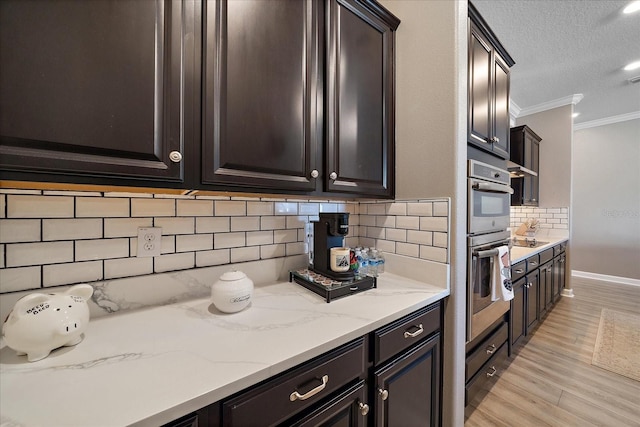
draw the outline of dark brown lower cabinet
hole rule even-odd
[[[511,342],[512,346],[518,342],[518,340],[526,334],[525,301],[526,277],[523,277],[513,283],[514,297],[511,303],[510,323],[511,333]]]
[[[540,306],[540,318],[550,310],[554,302],[553,275],[553,261],[550,261],[541,266],[539,270]]]
[[[363,403],[367,401],[367,390],[365,381],[361,380],[357,384],[341,393],[298,421],[291,424],[291,427],[322,427],[326,426],[339,427],[365,427],[368,413],[370,409],[368,404]]]
[[[538,323],[539,319],[539,270],[535,270],[532,272],[527,273],[527,282],[525,286],[526,316],[527,331],[529,331]]]
[[[220,404],[216,403],[208,406],[164,425],[161,427],[219,427],[221,419],[221,411]]]
[[[553,301],[555,302],[559,299],[566,284],[566,256],[564,251],[554,258],[553,265]]]
[[[440,335],[436,334],[426,341],[418,345],[375,371],[373,384],[375,384],[375,408],[374,423],[375,427],[388,426],[440,426],[439,402],[440,398]]]

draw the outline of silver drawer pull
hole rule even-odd
[[[496,348],[495,344],[492,344],[486,348],[486,353],[489,355],[494,353],[496,349]]]
[[[363,416],[366,416],[369,412],[370,408],[368,407],[370,406],[365,403],[359,402],[358,404],[360,411]]]
[[[322,384],[302,395],[295,391],[290,395],[290,401],[305,400],[317,394],[323,390],[326,386],[329,380],[328,375],[324,375],[321,380],[322,380]]]
[[[424,331],[423,325],[421,324],[419,324],[418,328],[415,332],[411,332],[405,331],[404,334],[404,338],[410,338],[416,337],[423,333]]]
[[[379,397],[380,396],[383,401],[387,400],[388,396],[389,395],[388,390],[380,388],[378,390]]]
[[[492,372],[487,372],[486,375],[488,377],[493,377],[496,373],[497,371],[495,367],[493,366],[491,366],[491,368]]]
[[[524,270],[522,269],[517,269],[516,268],[515,273],[521,274],[524,273]]]
[[[537,262],[533,261],[532,262],[531,260],[530,265],[535,266],[539,265],[538,264]]]

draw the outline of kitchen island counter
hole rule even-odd
[[[281,281],[256,286],[251,305],[243,311],[232,314],[221,314],[206,297],[120,313],[92,319],[85,332],[85,339],[78,346],[59,349],[43,360],[29,363],[2,342],[0,348],[0,407],[2,425],[47,426],[97,426],[160,425],[224,398],[361,336],[449,295],[448,276],[446,285],[436,285],[399,275],[395,270],[380,275],[377,288],[326,303],[324,299],[297,284]]]

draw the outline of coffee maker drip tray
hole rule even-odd
[[[295,282],[323,297],[328,304],[332,300],[357,293],[377,287],[376,278],[368,276],[362,277],[357,276],[351,280],[344,281],[340,281],[332,279],[317,273],[309,269],[300,269],[295,271],[290,271],[290,282]]]

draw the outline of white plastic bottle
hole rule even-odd
[[[385,269],[385,259],[382,251],[378,251],[378,262],[377,266],[378,274],[380,274],[384,273]]]
[[[377,277],[379,273],[379,259],[378,250],[372,248],[371,251],[370,261],[369,262],[370,276]]]

